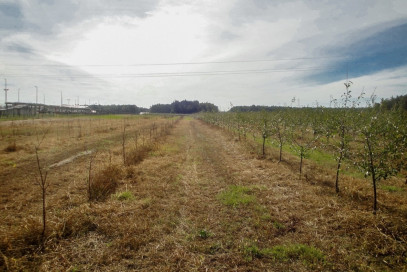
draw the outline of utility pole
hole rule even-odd
[[[34,86],[36,89],[36,103],[35,110],[36,108],[35,113],[36,116],[37,114],[37,110],[39,113],[38,104],[38,86]]]
[[[5,89],[4,87],[5,95],[5,100],[6,110],[7,108],[7,93],[9,89],[7,87],[7,79],[5,79]]]
[[[34,86],[36,89],[36,104],[38,104],[38,86]]]
[[[18,102],[20,102],[20,88],[18,88]]]

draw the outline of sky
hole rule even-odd
[[[59,105],[64,104],[134,104],[141,107],[187,99],[213,103],[226,111],[233,105],[332,106],[331,99],[339,99],[345,91],[344,82],[352,81],[351,91],[355,97],[364,92],[366,98],[374,93],[378,100],[407,94],[407,0],[345,0],[341,1],[297,0],[197,0],[0,0],[0,84],[2,90],[7,79],[7,102],[34,102]],[[4,104],[5,98],[3,90],[0,96],[0,104]]]

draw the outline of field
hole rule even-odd
[[[378,183],[378,208],[375,215],[372,211],[371,182],[352,172],[341,176],[341,192],[335,193],[335,171],[325,166],[326,159],[315,158],[304,159],[303,174],[299,177],[298,170],[299,157],[284,150],[284,161],[278,161],[279,149],[269,142],[263,155],[262,144],[254,137],[244,137],[239,130],[222,128],[192,117],[140,116],[100,116],[50,119],[37,119],[0,122],[1,135],[0,158],[0,210],[0,269],[7,271],[407,271],[407,188],[402,177],[396,175]],[[39,168],[46,175],[46,228],[43,235],[43,197]],[[103,184],[113,184],[110,191]]]

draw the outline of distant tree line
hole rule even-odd
[[[269,112],[281,109],[286,107],[274,106],[265,106],[253,105],[251,106],[234,106],[228,111],[233,112],[254,112],[267,111]]]
[[[211,103],[201,103],[198,101],[186,101],[188,100],[178,101],[177,100],[170,104],[156,104],[151,106],[150,108],[150,112],[153,113],[165,113],[186,114],[190,114],[200,112],[219,112],[218,107]]]
[[[389,110],[394,109],[403,110],[407,110],[407,95],[403,95],[395,97],[394,97],[387,99],[382,99],[380,103],[376,103],[374,107],[379,108]]]
[[[90,105],[89,108],[96,111],[99,114],[139,114],[139,113],[144,111],[148,111],[148,109],[144,108],[138,107],[135,105]]]

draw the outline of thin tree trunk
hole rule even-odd
[[[279,142],[279,149],[280,147],[279,156],[279,162],[283,161],[282,160],[282,156],[283,142],[283,135],[281,133],[281,129],[278,124],[277,127],[277,134]]]
[[[262,153],[263,156],[265,156],[265,143],[266,139],[264,136],[263,138]]]
[[[300,157],[300,180],[302,176],[302,171],[303,157],[303,152],[301,152]]]
[[[374,202],[373,206],[374,212],[372,213],[376,214],[377,208],[377,195],[376,184],[376,180],[374,172],[372,174],[373,189],[374,191]]]
[[[282,160],[282,152],[283,146],[280,142],[280,149],[279,158],[279,162],[283,161]]]
[[[126,159],[125,144],[125,124],[123,128],[122,139],[122,145],[123,161],[124,166],[126,163]],[[151,137],[151,129],[150,131],[150,139]]]
[[[38,170],[39,171],[40,179],[38,182],[41,189],[42,195],[42,215],[43,227],[41,235],[42,237],[42,242],[44,242],[46,227],[46,190],[48,186],[47,182],[46,184],[47,175],[47,171],[46,170],[44,175],[43,175],[38,154],[38,147],[35,147],[36,158]]]
[[[92,199],[91,182],[92,182],[91,179],[92,161],[93,163],[94,156],[92,156],[90,160],[89,166],[88,181],[88,199],[90,203]]]
[[[336,193],[339,193],[339,177],[341,165],[342,159],[343,161],[345,146],[345,128],[343,124],[341,124],[340,139],[341,137],[340,154],[338,161],[336,177],[335,186]]]
[[[373,153],[371,148],[371,144],[369,138],[367,137],[366,139],[368,148],[369,156],[370,169],[372,177],[373,189],[374,194],[373,213],[376,214],[377,208],[377,196],[376,179],[374,166],[373,157]]]
[[[41,236],[42,236],[43,240],[44,240],[46,228],[46,187],[42,186],[42,202],[43,218],[43,228]]]
[[[341,151],[340,156],[338,162],[336,176],[335,187],[336,193],[339,193],[339,176],[341,165],[342,157],[342,153]]]

